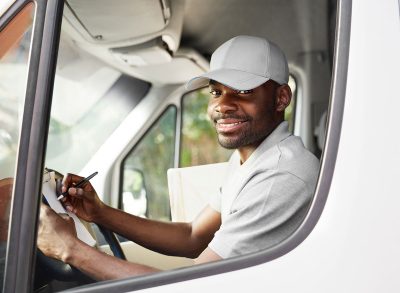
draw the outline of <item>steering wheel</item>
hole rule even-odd
[[[63,281],[65,282],[76,281],[82,284],[93,283],[95,280],[89,277],[74,267],[59,260],[48,257],[42,253],[39,249],[37,249],[34,289],[37,290],[46,285],[53,280]],[[126,258],[124,253],[117,238],[113,232],[99,225],[97,225],[100,231],[115,257],[126,260]],[[56,178],[59,179],[64,176],[56,171]],[[46,204],[48,203],[43,196],[41,201]]]

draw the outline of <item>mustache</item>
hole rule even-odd
[[[211,120],[215,122],[221,119],[231,119],[244,120],[248,121],[252,120],[252,118],[248,116],[244,116],[233,114],[229,114],[213,113],[211,116]]]

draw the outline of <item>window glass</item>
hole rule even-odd
[[[184,167],[223,162],[227,161],[232,153],[232,150],[228,150],[221,147],[218,142],[215,130],[207,114],[207,108],[209,97],[209,92],[208,88],[203,88],[186,94],[182,99],[182,126],[180,158],[180,167]],[[293,93],[291,102],[285,111],[285,118],[289,123],[289,130],[293,133],[294,125],[294,120],[296,93],[296,83],[293,77],[289,75],[289,85]]]
[[[233,150],[228,150],[221,147],[218,143],[216,132],[207,114],[207,108],[209,97],[209,88],[204,88],[185,94],[182,100],[182,130],[181,139],[180,162],[180,167],[194,166],[227,161]]]
[[[122,166],[122,173],[123,177],[121,199],[120,198],[121,208],[125,211],[139,216],[162,220],[170,220],[170,210],[167,177],[167,169],[174,167],[174,151],[175,139],[176,117],[176,107],[170,106],[123,161]]]
[[[62,173],[79,173],[94,154],[144,96],[148,92],[149,84],[140,80],[123,75],[118,71],[77,49],[72,44],[68,36],[62,30],[55,80],[46,158],[46,167],[57,170]]]
[[[17,153],[21,127],[27,81],[28,68],[34,13],[34,4],[27,4],[15,17],[0,33],[0,167],[0,271],[1,289],[4,269],[10,210],[12,187],[13,189],[13,181],[10,177],[14,177],[17,157]]]

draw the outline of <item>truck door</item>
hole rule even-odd
[[[31,292],[33,283],[33,268],[35,261],[37,220],[43,163],[47,136],[56,57],[63,5],[63,0],[47,1],[41,0],[33,1],[3,1],[0,10],[4,12],[0,19],[0,173],[0,210],[1,214],[0,235],[0,269],[1,287],[3,292]]]

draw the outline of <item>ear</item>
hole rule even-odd
[[[279,86],[276,90],[276,111],[281,112],[283,112],[290,103],[291,101],[292,93],[290,87],[286,84]]]

